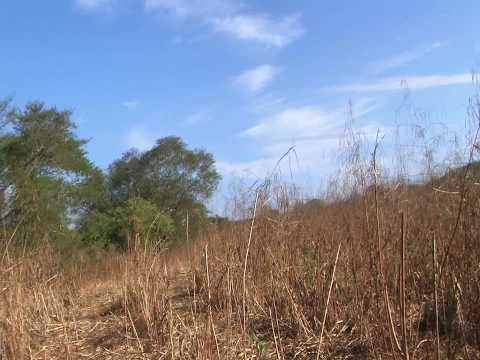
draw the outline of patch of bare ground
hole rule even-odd
[[[51,317],[50,321],[43,325],[42,331],[32,332],[34,339],[34,349],[29,356],[33,359],[94,358],[114,358],[115,350],[124,346],[125,331],[122,327],[121,310],[118,289],[108,284],[101,284],[90,285],[80,290],[75,301],[65,300],[64,318]]]

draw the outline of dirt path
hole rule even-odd
[[[100,282],[81,289],[78,301],[74,305],[66,304],[65,315],[46,323],[43,331],[34,331],[37,335],[40,346],[30,354],[30,359],[139,359],[162,358],[162,354],[149,352],[141,353],[138,349],[144,345],[138,346],[139,340],[132,331],[131,325],[134,321],[131,314],[125,313],[122,291],[122,287],[119,283]],[[192,302],[188,294],[188,279],[185,271],[180,270],[169,276],[168,280],[169,284],[166,294],[176,314],[188,312]]]

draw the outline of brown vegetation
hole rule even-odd
[[[441,359],[476,359],[480,357],[480,240],[478,164],[474,163],[477,140],[475,134],[467,165],[421,184],[411,184],[406,180],[386,180],[380,176],[375,146],[365,167],[354,161],[349,164],[351,174],[348,193],[340,186],[321,201],[301,202],[291,188],[269,181],[249,192],[251,200],[242,202],[243,220],[224,221],[208,228],[201,237],[186,246],[159,254],[146,249],[130,254],[100,252],[65,263],[48,245],[39,251],[21,255],[3,252],[0,278],[0,357],[7,359],[83,358],[222,359]]]

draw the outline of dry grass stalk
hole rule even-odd
[[[269,309],[269,314],[270,316],[272,333],[274,338],[275,350],[276,352],[277,360],[281,360],[283,358],[281,358],[278,344],[277,337],[274,324],[272,312],[270,307]]]
[[[246,309],[246,298],[247,294],[246,285],[246,278],[248,259],[250,248],[255,220],[259,195],[259,191],[257,191],[255,198],[253,214],[251,222],[249,234],[246,251],[245,256],[243,271],[243,329],[246,333],[247,320]]]
[[[448,239],[443,257],[440,263],[439,272],[439,276],[441,277],[444,269],[449,258],[451,247],[460,225],[466,199],[469,189],[467,179],[474,162],[474,155],[479,149],[478,144],[480,132],[480,102],[478,97],[474,99],[470,99],[471,107],[470,111],[472,114],[473,119],[476,123],[476,129],[470,146],[467,164],[463,170],[462,178],[460,186],[460,198],[454,227]]]
[[[407,332],[406,300],[406,293],[405,295],[406,287],[406,229],[405,214],[406,213],[402,212],[401,221],[401,247],[400,251],[401,257],[400,293],[401,311],[401,325],[403,340],[403,356],[405,360],[409,360],[409,354]]]
[[[319,360],[320,356],[321,347],[322,343],[325,326],[328,310],[328,308],[335,278],[335,273],[341,248],[341,243],[340,241],[337,251],[333,269],[332,272],[327,299],[327,301],[325,307],[320,336],[317,350],[317,354],[316,359]]]
[[[374,185],[374,192],[375,214],[376,222],[377,254],[378,268],[379,274],[383,290],[384,306],[389,330],[391,346],[392,346],[392,352],[395,352],[394,345],[395,345],[397,351],[401,353],[402,351],[396,334],[395,327],[393,322],[392,313],[388,291],[387,282],[386,282],[383,264],[384,264],[383,248],[382,241],[381,230],[380,209],[378,195],[378,175],[379,171],[377,163],[377,153],[379,145],[378,137],[379,133],[378,130],[372,157]]]
[[[214,339],[216,347],[217,354],[217,358],[220,360],[221,359],[220,355],[220,351],[219,347],[218,340],[213,319],[213,316],[211,302],[211,297],[210,278],[208,260],[208,244],[207,244],[204,251],[205,255],[205,266],[207,278],[208,300],[209,321]]]
[[[432,260],[433,264],[432,265],[433,276],[434,290],[434,300],[435,322],[435,350],[436,360],[440,360],[440,342],[439,319],[438,305],[437,274],[437,266],[436,241],[436,237],[434,232],[432,239]]]

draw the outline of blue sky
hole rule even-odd
[[[346,119],[345,111],[348,101],[352,103],[358,127],[368,133],[391,128],[400,119],[396,110],[404,101],[407,92],[410,108],[421,109],[432,122],[441,122],[454,129],[462,128],[468,97],[472,92],[470,71],[478,69],[480,58],[479,21],[480,5],[479,1],[345,1],[135,0],[76,0],[50,1],[4,0],[0,5],[0,97],[12,95],[16,104],[37,100],[73,110],[80,136],[92,139],[87,147],[90,157],[103,168],[132,146],[145,150],[158,138],[172,134],[181,136],[190,146],[204,148],[213,153],[226,180],[234,173],[255,177],[264,175],[290,146],[295,145],[298,163],[305,177],[314,178],[331,168],[334,153]],[[399,121],[411,121],[410,111]]]

